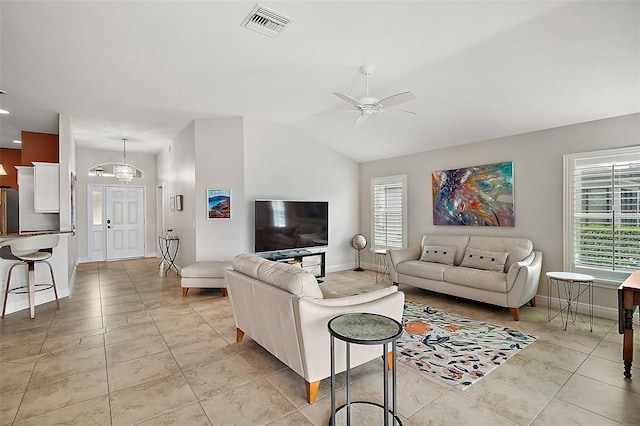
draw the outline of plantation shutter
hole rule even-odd
[[[572,217],[571,244],[573,248],[573,256],[574,270],[608,279],[616,279],[616,272],[627,273],[640,268],[640,148],[628,155],[609,155],[575,159],[573,166]]]
[[[405,246],[405,220],[406,176],[395,176],[397,177],[379,178],[372,180],[373,212],[372,230],[374,247],[391,248],[401,248]]]

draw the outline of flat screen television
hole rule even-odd
[[[277,200],[255,200],[255,253],[320,247],[328,245],[328,201],[299,201]]]

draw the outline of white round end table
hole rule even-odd
[[[548,322],[560,315],[562,321],[564,330],[567,330],[568,322],[570,318],[574,324],[578,318],[588,327],[590,331],[593,331],[593,285],[594,277],[590,275],[568,272],[547,272],[548,312]],[[588,306],[589,323],[586,322],[579,312],[580,302],[580,298],[585,292],[588,296]],[[559,310],[552,317],[553,293],[554,289]]]
[[[374,251],[375,258],[376,278],[376,283],[385,282],[390,282],[389,275],[389,271],[386,260],[387,250],[385,249],[378,249]]]

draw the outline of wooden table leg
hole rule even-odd
[[[623,344],[623,350],[624,374],[625,378],[631,378],[631,371],[633,356],[633,317],[634,311],[632,291],[624,291],[624,321]]]
[[[640,269],[630,275],[621,285],[618,289],[619,330],[619,334],[623,334],[623,352],[624,374],[625,378],[631,379],[631,373],[633,353],[633,316],[636,306],[640,306]]]

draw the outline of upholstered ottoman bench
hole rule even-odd
[[[223,297],[226,297],[227,292],[224,269],[232,266],[232,262],[222,261],[201,261],[181,269],[181,284],[183,297],[187,296],[189,288],[220,288]]]

